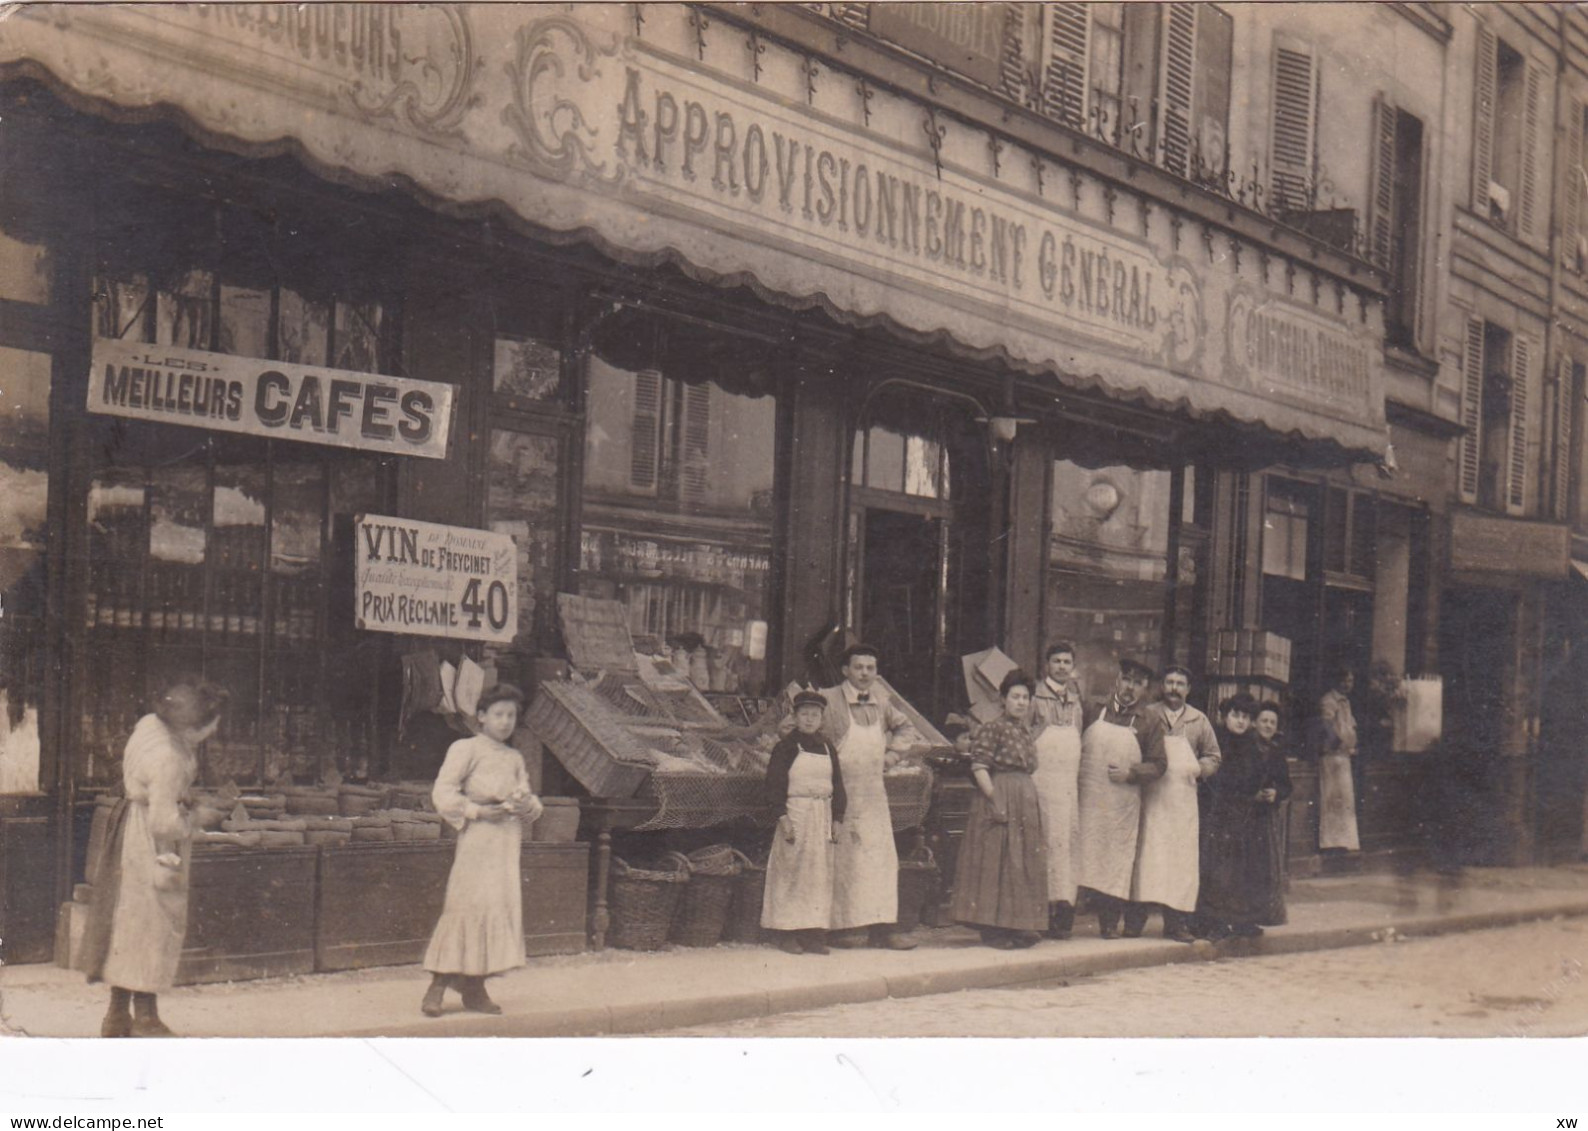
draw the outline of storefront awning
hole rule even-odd
[[[773,302],[819,308],[852,325],[884,326],[908,337],[1168,411],[1224,418],[1377,458],[1387,445],[1375,298],[1246,247],[1168,208],[1003,141],[765,43],[752,57],[743,34],[676,5],[582,5],[24,5],[0,25],[0,68],[44,78],[81,107],[170,112],[202,139],[260,154],[294,150],[312,167],[373,186],[397,183],[452,206],[505,209],[552,238],[586,241],[624,262],[674,264],[698,279],[749,287]]]

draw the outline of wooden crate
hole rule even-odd
[[[239,980],[312,972],[315,968],[315,922],[320,848],[306,847],[251,851],[197,853],[192,863],[187,937],[177,975],[178,984]]]

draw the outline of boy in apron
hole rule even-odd
[[[1140,937],[1153,904],[1162,909],[1165,938],[1183,942],[1194,942],[1188,920],[1195,910],[1200,881],[1198,782],[1215,774],[1222,758],[1210,719],[1185,701],[1191,684],[1188,670],[1174,666],[1164,672],[1161,699],[1147,710],[1162,727],[1165,762],[1164,773],[1142,789],[1141,827],[1132,886],[1132,906],[1125,911],[1125,936]]]

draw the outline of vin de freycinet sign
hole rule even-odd
[[[356,517],[355,579],[355,623],[359,629],[505,643],[513,641],[518,623],[517,553],[512,537],[488,531],[368,514]]]

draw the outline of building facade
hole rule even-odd
[[[1540,664],[1572,654],[1547,610],[1574,601],[1566,543],[1582,446],[1562,380],[1582,381],[1565,310],[1581,297],[1553,198],[1582,201],[1544,137],[1577,106],[1578,25],[1551,8],[1312,7],[1056,4],[30,7],[0,27],[4,164],[0,334],[7,398],[0,828],[0,928],[36,958],[79,871],[92,797],[116,781],[121,744],[162,677],[195,668],[231,687],[233,708],[205,756],[208,783],[424,776],[438,752],[400,727],[404,656],[428,649],[533,685],[539,664],[559,656],[558,593],[620,599],[641,649],[672,654],[710,694],[759,701],[799,678],[839,631],[880,643],[892,684],[935,721],[964,706],[959,657],[995,645],[1029,666],[1055,637],[1076,642],[1088,690],[1101,693],[1121,655],[1189,664],[1212,692],[1225,633],[1267,631],[1292,642],[1283,684],[1298,730],[1331,660],[1444,678],[1447,724],[1505,751],[1508,829],[1535,828]],[[513,592],[376,631],[354,574],[370,514],[514,538]],[[1406,847],[1429,757],[1387,752],[1372,771],[1366,848]],[[1292,814],[1298,867],[1316,851],[1306,787]]]

